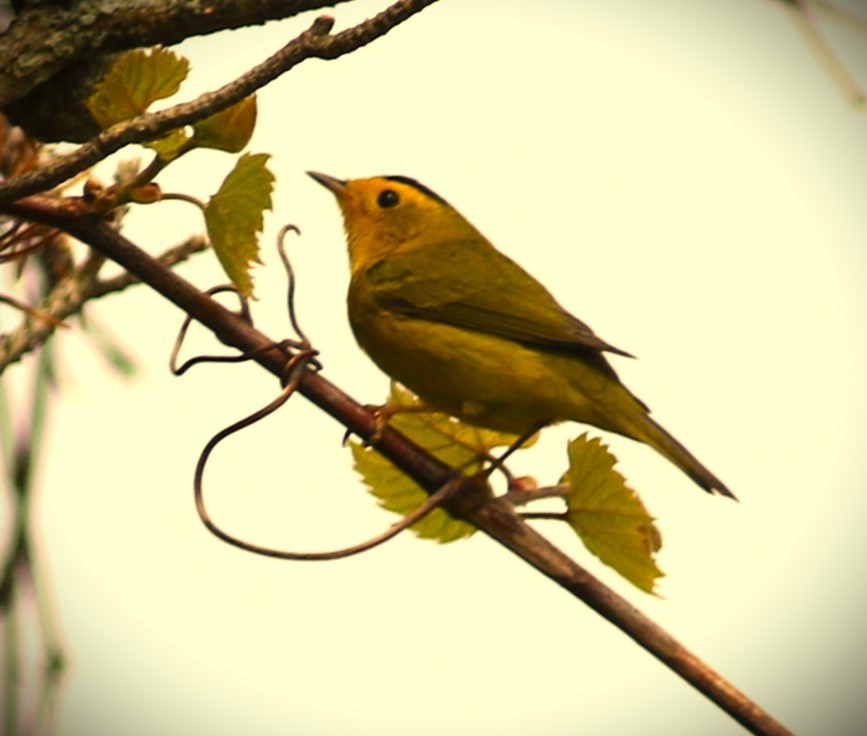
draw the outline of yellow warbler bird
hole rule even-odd
[[[474,425],[519,434],[567,419],[588,424],[646,443],[679,467],[703,489],[735,498],[726,486],[651,417],[648,408],[627,390],[607,361],[604,352],[629,355],[598,338],[589,327],[562,308],[542,285],[496,248],[445,200],[415,180],[398,175],[344,181],[316,172],[307,173],[335,195],[345,220],[351,271],[348,304],[350,324],[361,347],[386,374],[415,392],[430,408],[448,413]]]

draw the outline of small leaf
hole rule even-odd
[[[155,151],[163,161],[168,162],[172,161],[182,153],[189,149],[191,138],[183,128],[177,128],[170,131],[160,138],[149,141],[143,143],[143,145]]]
[[[411,411],[397,412],[391,418],[388,424],[442,461],[471,475],[481,469],[484,460],[493,448],[512,444],[518,436],[472,427],[441,413]],[[356,442],[352,442],[351,446],[356,468],[382,508],[405,515],[417,509],[429,496],[422,488],[379,453]],[[437,508],[410,527],[418,536],[446,543],[469,536],[477,530],[474,526],[453,517],[441,508]],[[397,384],[393,384],[388,403],[389,408],[417,410],[423,406],[418,399]]]
[[[253,288],[250,273],[252,262],[259,262],[257,234],[263,229],[263,211],[272,209],[271,194],[274,177],[266,166],[269,154],[247,154],[240,157],[232,171],[226,177],[217,193],[210,199],[205,209],[205,220],[210,241],[224,270],[241,294],[248,297],[252,296]]]
[[[483,462],[495,447],[508,447],[519,439],[518,435],[480,428],[462,422],[444,413],[425,410],[424,402],[398,383],[393,382],[387,404],[388,409],[396,412],[388,423],[447,464],[464,469],[469,476],[480,470]],[[532,446],[539,438],[537,433],[523,444],[524,448]]]
[[[355,470],[362,476],[370,491],[377,499],[380,506],[390,511],[405,515],[417,509],[429,496],[424,490],[388,460],[371,448],[367,448],[357,442],[350,442]],[[441,508],[435,508],[423,518],[410,527],[418,536],[444,543],[467,537],[476,531],[474,526],[456,519]]]
[[[568,492],[566,497],[568,522],[593,554],[639,588],[647,592],[653,592],[655,580],[664,575],[654,562],[654,555],[661,547],[661,537],[650,516],[634,491],[627,486],[622,475],[614,469],[616,459],[598,438],[589,439],[586,433],[571,442],[568,447],[570,467],[567,473]]]
[[[101,81],[96,86],[94,92],[87,101],[88,108],[95,121],[104,129],[121,121],[135,117],[145,112],[154,101],[169,97],[176,93],[189,72],[189,61],[160,46],[149,49],[138,49],[124,54]]]
[[[250,96],[242,101],[207,118],[193,125],[194,133],[192,141],[194,145],[226,151],[232,153],[240,152],[248,143],[255,128],[257,113],[256,100],[255,96]]]

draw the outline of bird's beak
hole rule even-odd
[[[308,170],[307,174],[317,182],[333,193],[340,200],[346,191],[346,181],[338,179],[322,173]]]

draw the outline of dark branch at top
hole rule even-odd
[[[348,0],[260,0],[256,2],[244,2],[240,0],[136,0],[124,3],[108,3],[103,0],[80,0],[67,9],[55,4],[38,4],[20,14],[0,38],[0,108],[26,95],[35,87],[77,61],[103,53],[159,44],[168,45],[178,43],[186,38],[293,16],[305,11],[337,5]]]

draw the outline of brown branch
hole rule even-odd
[[[37,86],[77,61],[91,58],[98,54],[158,44],[171,45],[190,37],[290,17],[306,11],[337,5],[349,0],[260,0],[253,2],[238,0],[214,0],[204,3],[199,0],[139,0],[133,3],[114,3],[110,12],[105,12],[105,0],[80,0],[67,9],[59,3],[33,4],[32,8],[25,8],[0,38],[0,69],[4,70],[0,84],[0,108],[24,96]]]
[[[185,241],[164,251],[157,259],[165,268],[171,268],[175,265],[187,260],[192,255],[206,250],[208,246],[207,240],[201,236],[193,236]],[[124,272],[114,277],[97,281],[93,283],[87,295],[88,299],[99,298],[108,294],[121,291],[142,281],[132,273]]]
[[[333,59],[353,51],[380,37],[437,0],[400,0],[376,16],[335,35],[329,35],[334,19],[324,16],[315,20],[311,27],[266,60],[235,80],[190,102],[179,104],[159,112],[145,114],[113,126],[71,153],[41,168],[0,184],[0,203],[9,202],[56,186],[128,144],[156,138],[172,129],[193,123],[240,101],[306,59],[313,58]]]
[[[508,501],[490,498],[472,480],[466,479],[457,493],[444,505],[451,513],[470,522],[603,616],[714,702],[753,733],[774,736],[790,734],[788,730],[636,608],[601,583],[522,520]],[[257,353],[256,361],[276,376],[282,376],[286,357],[266,336],[160,264],[103,221],[70,207],[60,207],[55,200],[34,197],[4,208],[9,214],[59,227],[130,271],[215,333],[221,341],[243,352]],[[453,471],[389,427],[379,428],[373,416],[319,373],[307,372],[300,379],[298,391],[357,435],[373,443],[377,450],[431,493],[442,487],[452,476]]]

